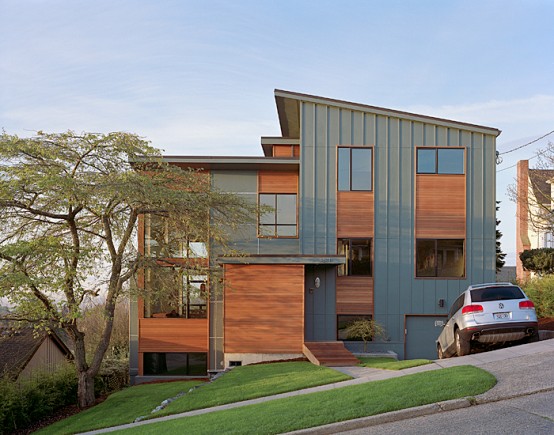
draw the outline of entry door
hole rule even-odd
[[[304,337],[305,341],[336,341],[336,328],[335,285],[334,278],[336,273],[334,267],[305,265],[305,328]]]

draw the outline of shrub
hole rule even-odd
[[[554,276],[545,276],[543,277],[537,277],[522,285],[522,287],[530,299],[534,302],[538,318],[554,317]]]
[[[69,405],[77,404],[77,379],[74,367],[68,364],[53,373],[35,372],[32,378],[14,381],[6,377],[0,379],[0,431],[0,435],[7,434],[17,430],[24,429],[44,418]],[[97,395],[107,395],[128,385],[129,370],[127,360],[107,360],[95,380],[95,391]]]
[[[73,366],[67,365],[52,373],[35,373],[31,378],[18,381],[13,381],[8,378],[0,379],[0,417],[0,434],[10,433],[16,430],[22,429],[64,407],[68,405],[76,403],[77,395],[77,381]]]
[[[95,380],[95,392],[96,396],[104,396],[121,389],[129,385],[129,360],[120,360],[114,359],[112,360],[105,360],[100,371]]]
[[[361,319],[354,321],[346,327],[345,331],[347,335],[347,338],[362,339],[364,342],[364,352],[367,352],[367,343],[372,340],[376,338],[385,338],[385,330],[380,324],[373,320],[365,319]]]

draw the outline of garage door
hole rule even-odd
[[[436,340],[439,335],[446,320],[446,316],[408,315],[405,318],[405,359],[417,359],[421,358],[433,360],[437,358],[436,345]]]

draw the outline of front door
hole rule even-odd
[[[315,341],[336,341],[336,317],[335,284],[336,268],[334,267],[315,265],[305,265],[305,329],[304,338],[306,342]]]

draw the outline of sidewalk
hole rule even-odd
[[[435,361],[431,364],[398,371],[393,371],[359,367],[339,367],[335,369],[355,378],[351,380],[265,397],[162,417],[124,425],[87,432],[85,434],[98,434],[142,426],[147,424],[214,412],[295,396],[307,394],[375,381],[399,377],[421,372],[462,365],[472,365],[483,368],[497,377],[498,383],[492,389],[476,398],[477,403],[484,403],[554,389],[554,340],[545,340],[540,342],[523,345],[472,355]],[[450,401],[397,411],[390,413],[343,422],[295,432],[299,434],[316,434],[333,433],[393,421],[436,412],[470,406],[472,404],[466,399],[456,399]]]

